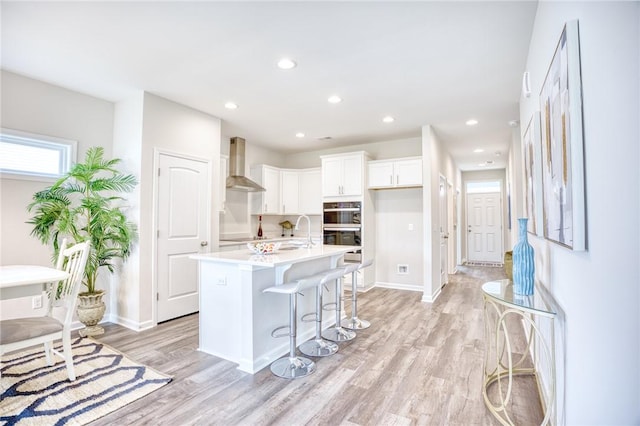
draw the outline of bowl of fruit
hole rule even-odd
[[[251,242],[247,243],[247,247],[252,253],[262,255],[275,253],[279,249],[281,242],[263,242],[257,241],[259,242]]]

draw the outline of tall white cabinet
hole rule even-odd
[[[320,168],[314,168],[310,169],[303,169],[298,172],[299,184],[299,207],[301,212],[310,215],[321,215],[323,210],[322,191],[322,174]]]
[[[365,187],[367,180],[367,164],[369,160],[369,154],[363,151],[321,156],[322,168],[322,193],[324,202],[341,201],[361,201],[361,250],[363,260],[375,257],[375,213],[371,194]],[[372,287],[375,283],[375,265],[364,269],[358,276],[358,288],[364,290]],[[349,286],[351,277],[346,277],[345,285]]]

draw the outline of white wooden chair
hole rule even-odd
[[[40,344],[44,344],[45,353],[48,365],[53,365],[52,353],[62,357],[65,361],[70,382],[75,380],[75,374],[71,346],[71,325],[76,305],[77,298],[83,277],[86,263],[90,250],[90,242],[79,243],[67,249],[65,239],[61,246],[56,268],[65,270],[70,275],[66,280],[50,284],[49,289],[49,299],[47,312],[46,316],[20,318],[0,321],[0,355],[12,351],[29,347]],[[66,309],[63,322],[53,317],[53,307],[61,307]],[[53,342],[62,338],[63,352],[54,349]]]

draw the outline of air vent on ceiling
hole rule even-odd
[[[329,136],[325,136],[327,137],[321,137],[317,139],[319,140],[330,140],[333,138]]]

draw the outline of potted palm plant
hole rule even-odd
[[[121,159],[104,160],[104,149],[100,147],[92,147],[87,152],[84,162],[75,164],[69,171],[52,185],[33,195],[33,200],[27,208],[35,214],[27,223],[34,225],[31,234],[37,238],[44,244],[54,244],[54,259],[58,255],[59,245],[64,237],[77,242],[91,240],[91,251],[87,261],[83,283],[86,287],[86,291],[80,293],[77,311],[79,320],[86,326],[79,333],[84,336],[101,334],[105,331],[98,324],[105,313],[105,305],[102,299],[105,291],[96,288],[98,273],[103,268],[113,273],[118,259],[125,261],[130,254],[132,246],[137,238],[137,230],[135,224],[127,220],[121,206],[124,200],[121,194],[132,191],[137,184],[137,180],[133,175],[123,174],[116,169]]]

